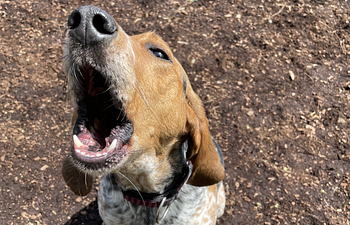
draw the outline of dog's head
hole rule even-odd
[[[149,192],[156,191],[164,186],[164,178],[169,180],[177,163],[184,154],[179,147],[187,138],[189,142],[189,148],[185,157],[193,163],[193,172],[188,183],[197,186],[211,185],[223,179],[224,171],[211,139],[208,127],[208,123],[202,103],[192,89],[188,77],[180,64],[174,56],[166,43],[158,36],[151,32],[133,36],[128,36],[116,22],[104,11],[96,7],[84,6],[73,11],[68,20],[68,29],[64,51],[64,69],[68,77],[69,88],[72,94],[75,109],[73,138],[74,144],[71,154],[65,161],[63,167],[63,176],[68,185],[76,194],[85,195],[91,190],[91,175],[120,171],[129,176],[135,175],[134,182],[140,181],[140,189]],[[149,189],[144,188],[146,180],[154,182],[154,186],[149,185]]]

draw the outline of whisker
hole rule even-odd
[[[107,103],[111,101],[113,101],[113,99],[111,97],[110,99],[102,103]]]
[[[73,73],[75,80],[79,83],[80,83],[76,74],[76,70],[72,70],[71,68],[71,73]]]
[[[85,78],[82,73],[81,70],[77,68],[76,70],[77,70],[82,78],[85,79]]]
[[[100,95],[105,93],[111,89],[111,86],[109,86],[106,90],[102,92],[97,94],[96,96]]]
[[[146,97],[142,88],[139,84],[138,80],[136,78],[133,73],[132,73],[128,70],[125,71],[128,72],[129,76],[130,74],[134,81],[135,86],[134,84],[133,87],[143,100],[145,104],[149,107],[149,105]],[[135,70],[135,72],[139,72],[137,71]]]
[[[70,68],[69,74],[72,74],[74,77],[76,81],[76,82],[79,86],[79,87],[85,91],[86,91],[85,87],[83,86],[82,85],[79,78],[78,77],[76,73],[78,71],[81,77],[84,79],[83,75],[82,74],[77,65],[76,66],[74,62],[72,66],[72,67],[76,69],[74,69]]]
[[[84,183],[85,181],[85,186],[87,190],[88,188],[87,179],[87,175],[88,174],[84,173],[85,177],[84,181],[85,179]]]
[[[74,178],[72,177],[66,182],[68,186],[69,182]]]
[[[124,177],[124,178],[130,182],[130,183],[135,189],[138,193],[142,200],[143,204],[144,207],[146,205],[144,200],[141,194],[137,188],[133,183],[132,181],[131,183],[131,180],[125,176],[125,175],[118,171],[119,174]]]
[[[65,54],[64,56],[63,54],[63,60],[66,62],[70,57],[70,55],[69,54]]]
[[[123,121],[125,118],[125,113],[123,113],[123,117],[121,121]]]
[[[158,121],[159,123],[159,118],[155,115],[157,115],[153,109],[149,104],[142,88],[139,84],[135,76],[131,76],[135,79],[136,86],[137,84],[137,89],[134,86],[135,90],[138,90],[137,92],[143,100],[147,107],[151,112],[151,115],[153,115],[154,119]],[[161,123],[164,124],[166,129],[169,130],[169,126],[168,128],[167,123]],[[134,69],[135,71],[135,73],[141,73],[138,70]],[[128,72],[130,73],[129,70]]]
[[[120,116],[122,113],[122,112],[121,110],[116,120],[119,121]]]
[[[111,104],[107,107],[100,112],[102,112],[106,111],[108,109],[113,106],[115,105],[113,103]]]

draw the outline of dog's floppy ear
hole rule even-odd
[[[77,195],[84,196],[90,193],[91,189],[92,189],[93,177],[90,175],[83,173],[76,168],[73,163],[71,159],[72,158],[66,157],[63,162],[62,169],[62,175],[66,183],[73,192]]]
[[[190,137],[189,145],[189,149],[187,153],[187,159],[192,161],[193,165],[193,169],[192,174],[187,183],[196,186],[208,186],[217,183],[223,179],[224,175],[224,168],[216,151],[211,136],[209,132],[208,121],[206,117],[204,108],[200,99],[195,93],[187,80],[188,84],[186,94],[186,117],[187,115],[186,130]]]

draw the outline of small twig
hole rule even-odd
[[[340,47],[344,55],[346,55],[347,54],[346,49],[344,45],[344,40],[342,41],[336,33],[336,29],[335,31],[334,28],[331,27],[324,22],[322,21],[318,21],[321,23],[325,25],[328,29],[332,30],[332,32],[330,31],[328,31],[335,35],[338,39],[340,44]]]
[[[304,213],[304,215],[307,215],[312,217],[319,221],[319,222],[323,222],[320,218],[315,215],[308,213]]]
[[[273,14],[270,18],[271,19],[275,16],[281,13],[285,7],[286,6],[285,2],[282,6],[282,7],[277,13]]]
[[[270,20],[275,16],[281,13],[285,7],[286,5],[286,3],[285,3],[283,4],[282,5],[282,6],[280,10],[276,13],[271,15],[272,16],[269,16],[263,20]]]
[[[346,49],[344,45],[344,40],[341,40],[337,34],[335,32],[335,34],[338,39],[340,43],[340,45],[344,55],[346,55],[347,54]]]
[[[313,81],[313,79],[306,71],[305,75],[312,81]]]
[[[317,21],[323,24],[328,28],[333,30],[334,29],[322,21]]]
[[[340,185],[343,180],[343,177],[342,177],[337,184],[338,185],[334,188],[331,189],[333,189],[332,194],[332,198],[334,195],[334,194],[338,189]]]

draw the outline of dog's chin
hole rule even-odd
[[[106,173],[119,168],[122,163],[127,157],[130,151],[129,142],[133,134],[133,124],[128,118],[123,108],[123,104],[110,94],[116,91],[111,88],[111,82],[102,74],[90,66],[84,66],[74,73],[81,75],[76,77],[77,85],[75,89],[79,94],[80,98],[77,102],[78,108],[78,117],[73,132],[74,147],[72,149],[72,158],[75,165],[82,171],[93,175]]]
[[[80,160],[75,157],[72,149],[72,153],[69,157],[69,159],[72,164],[79,172],[79,173],[86,174],[92,176],[101,176],[105,175],[109,173],[114,173],[120,170],[120,169],[124,164],[127,160],[130,154],[126,154],[116,162],[109,161],[107,164],[103,163],[90,163],[84,162]],[[119,157],[120,156],[114,156],[115,159]]]

